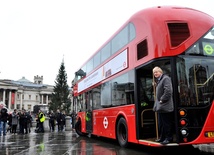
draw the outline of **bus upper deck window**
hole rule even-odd
[[[137,60],[139,60],[148,55],[148,51],[147,40],[145,40],[143,41],[137,45]]]

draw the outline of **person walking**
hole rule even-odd
[[[158,126],[160,134],[160,139],[158,139],[155,141],[165,145],[173,141],[173,135],[172,131],[173,127],[173,115],[174,107],[173,100],[172,95],[173,97],[173,92],[171,80],[169,76],[165,75],[160,67],[154,67],[153,69],[153,73],[155,80],[155,84],[154,82],[155,88],[155,101],[153,109],[153,111],[157,112],[158,116]]]
[[[6,108],[5,109],[5,105],[6,104],[2,103],[0,105],[0,137],[2,135],[2,131],[4,136],[6,135],[6,128],[8,117],[8,112]]]

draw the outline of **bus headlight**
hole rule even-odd
[[[182,136],[186,137],[188,134],[189,134],[187,129],[181,129],[181,132]]]

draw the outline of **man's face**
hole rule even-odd
[[[162,73],[159,71],[154,71],[153,73],[155,78],[159,78],[160,77]]]

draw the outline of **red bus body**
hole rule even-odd
[[[91,90],[128,72],[134,70],[136,74],[136,78],[141,75],[140,68],[145,65],[145,66],[160,58],[165,58],[170,59],[171,65],[174,60],[176,60],[176,69],[181,68],[183,63],[179,64],[179,60],[175,57],[172,61],[171,58],[182,54],[186,51],[191,47],[214,26],[214,18],[204,13],[190,8],[175,7],[171,7],[158,7],[150,8],[140,11],[132,16],[103,46],[98,49],[98,50],[89,60],[98,52],[120,32],[122,31],[127,24],[131,23],[134,25],[136,34],[132,40],[109,57],[102,63],[85,74],[80,80],[75,80],[73,87],[74,97],[79,102],[79,96],[88,92],[87,96],[93,95],[94,90],[90,95]],[[127,104],[118,106],[110,106],[99,108],[91,109],[91,127],[90,131],[87,131],[87,111],[81,111],[77,113],[77,121],[81,121],[80,128],[81,134],[90,134],[119,140],[118,139],[117,130],[119,130],[118,123],[121,118],[124,118],[127,131],[126,135],[128,143],[136,143],[151,146],[159,147],[164,146],[159,143],[153,142],[157,135],[144,138],[143,137],[148,135],[141,132],[142,127],[140,123],[143,110],[152,111],[151,107],[147,108],[141,107],[136,104],[137,102],[141,102],[139,99],[140,89],[137,82],[135,80],[134,87],[135,94],[131,97],[135,98]],[[167,145],[187,145],[207,143],[214,143],[214,125],[213,121],[214,115],[214,102],[210,96],[205,98],[211,103],[206,106],[204,101],[203,105],[199,106],[202,102],[198,97],[192,101],[184,102],[180,101],[184,98],[174,94],[175,108],[175,115],[176,141]],[[113,64],[111,61],[118,61],[117,58],[120,54],[127,56],[122,58],[124,62],[123,68],[117,71],[108,70],[105,74],[107,76],[100,78],[95,77],[108,66]],[[140,53],[137,52],[141,42],[146,39],[148,54],[144,56],[140,56]],[[178,90],[182,87],[181,80],[176,80],[174,81],[176,88],[179,83],[179,87],[174,90],[180,94],[182,90]],[[207,116],[199,116],[198,120],[193,120],[192,116],[195,114],[200,114],[201,108],[206,115]],[[193,84],[194,92],[192,93],[199,94],[197,91],[202,91],[198,85],[200,84]],[[209,84],[214,85],[212,84],[213,74],[206,79]],[[186,113],[187,111],[187,116],[180,116],[179,113],[183,108]],[[181,27],[188,27],[189,31],[183,32],[183,30],[178,27],[181,22]],[[184,126],[180,125],[180,120],[184,119],[188,124]],[[179,73],[184,71],[176,71],[176,78],[183,78],[183,76],[179,76]],[[191,135],[193,128],[197,128],[199,133],[201,134],[195,133]],[[141,72],[146,76],[149,70],[145,69]],[[188,132],[190,133],[182,136],[180,133],[182,129],[182,133]],[[179,31],[178,33],[168,30],[170,29]],[[209,64],[209,70],[214,71]],[[189,76],[189,87],[191,84],[190,76]],[[203,121],[200,121],[201,118],[207,118]],[[79,103],[74,101],[77,107]],[[178,35],[173,38],[173,34]],[[189,56],[187,60],[185,63],[188,63]],[[192,103],[195,107],[190,106]],[[109,67],[115,69],[114,66]],[[121,98],[119,102],[123,102]],[[190,74],[190,67],[188,73]],[[188,114],[192,115],[190,118]],[[93,81],[90,83],[87,81]]]

